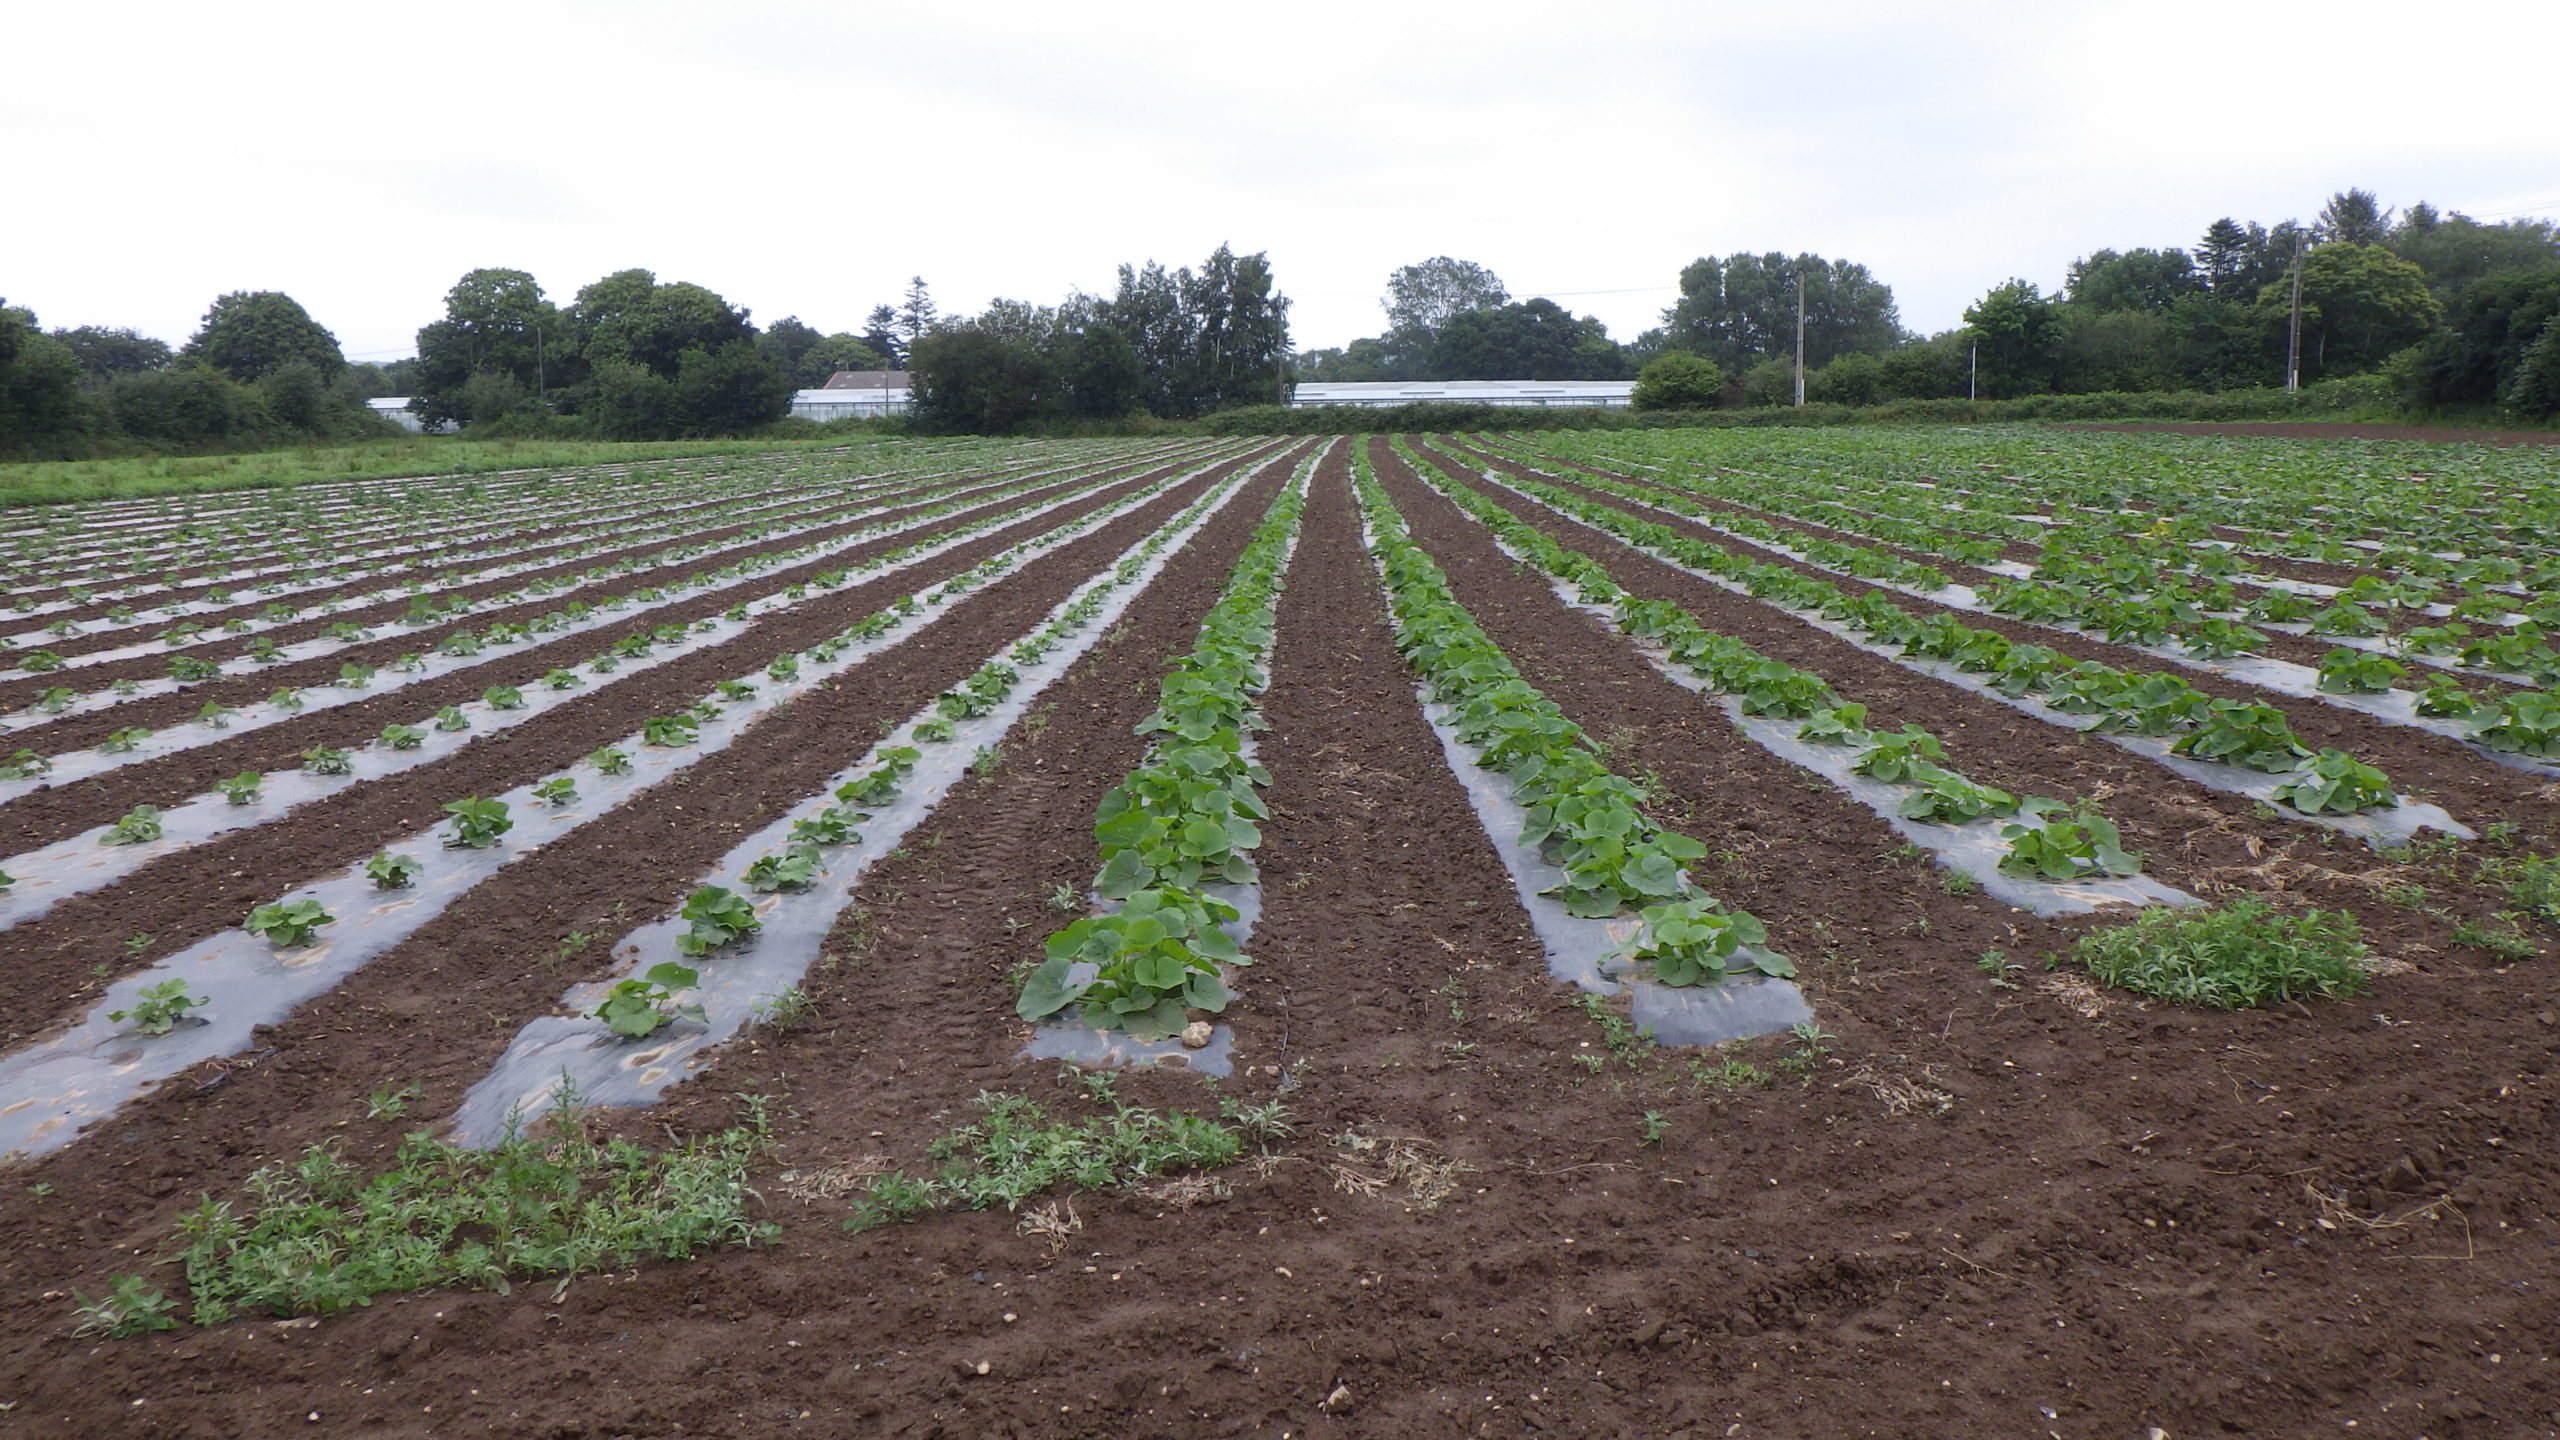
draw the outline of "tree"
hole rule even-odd
[[[68,345],[39,331],[34,313],[0,302],[0,454],[31,455],[55,453],[72,445],[87,429],[88,411],[81,398],[82,363]]]
[[[2347,374],[2371,368],[2394,352],[2419,341],[2442,314],[2420,268],[2376,245],[2336,242],[2312,249],[2302,266],[2304,370],[2314,374]],[[2261,308],[2271,310],[2290,306],[2290,287],[2270,285],[2261,295]]]
[[[107,391],[108,409],[117,427],[136,439],[176,447],[247,438],[259,429],[264,418],[256,393],[201,362],[186,362],[162,369],[129,373],[116,377]]]
[[[2321,240],[2358,245],[2377,245],[2385,239],[2391,228],[2391,212],[2381,206],[2375,194],[2357,187],[2333,195],[2318,216],[2315,233]]]
[[[173,348],[158,339],[143,336],[131,329],[85,326],[74,329],[56,329],[51,336],[68,348],[92,385],[102,384],[113,375],[163,368],[174,361]]]
[[[904,368],[906,348],[898,332],[898,311],[885,303],[874,307],[866,318],[862,340],[886,358],[891,368]]]
[[[2180,384],[2210,391],[2271,384],[2281,378],[2286,318],[2218,291],[2181,298],[2168,313],[2173,370]]]
[[[2510,389],[2527,351],[2560,319],[2560,265],[2533,274],[2500,276],[2475,282],[2448,305],[2443,322],[2424,342],[2411,371],[2409,400],[2422,405],[2486,405],[2498,402]]]
[[[2227,217],[2212,223],[2199,243],[2194,257],[2212,294],[2252,302],[2264,287],[2288,273],[2299,249],[2306,248],[2313,237],[2295,221],[2283,221],[2271,229],[2252,222],[2245,226]]]
[[[1103,419],[1125,416],[1138,407],[1146,378],[1135,347],[1117,326],[1101,320],[1084,327],[1066,349],[1061,376],[1067,413],[1078,418]]]
[[[1576,318],[1550,300],[1541,297],[1527,302],[1462,312],[1449,319],[1436,333],[1429,356],[1433,379],[1617,379],[1624,373],[1618,350],[1596,317]]]
[[[679,354],[674,395],[683,415],[686,434],[697,437],[740,435],[788,415],[794,388],[792,379],[775,359],[752,342],[741,338],[715,349],[691,348]]]
[[[2015,278],[1990,291],[1963,314],[1978,346],[1984,398],[2004,398],[2050,391],[2058,378],[2065,321],[2059,307],[2030,282]]]
[[[1967,394],[1971,339],[1961,328],[1894,348],[1878,356],[1880,399],[1960,399]]]
[[[938,313],[925,281],[921,276],[914,276],[905,292],[901,306],[895,313],[892,328],[899,340],[901,355],[911,355],[917,341],[932,330],[937,322]]]
[[[1142,267],[1120,266],[1118,291],[1096,313],[1121,332],[1136,355],[1143,373],[1142,402],[1150,414],[1186,418],[1210,409],[1276,401],[1288,352],[1287,298],[1278,291],[1265,253],[1237,256],[1223,243],[1196,273],[1187,267],[1171,272],[1153,260]]]
[[[2509,406],[2526,415],[2539,418],[2560,417],[2560,320],[2545,324],[2538,337],[2523,353],[2503,397]]]
[[[818,388],[824,386],[830,376],[841,371],[880,371],[894,368],[892,360],[861,337],[842,332],[822,338],[801,355],[793,377],[797,388]]]
[[[917,422],[931,430],[971,433],[1008,433],[1021,428],[1056,401],[1057,374],[1035,345],[970,321],[942,326],[918,337],[909,364],[913,414]]]
[[[582,354],[589,364],[632,363],[672,382],[682,353],[693,348],[714,351],[734,341],[753,341],[749,313],[703,287],[685,282],[658,283],[649,270],[633,269],[611,274],[579,291],[570,315],[580,333]]]
[[[2560,264],[2560,232],[2551,220],[2515,219],[2495,225],[2482,224],[2458,212],[2441,216],[2423,202],[2411,207],[2383,244],[2392,252],[2420,266],[2436,295],[2449,301],[2474,283],[2493,278],[2544,270]]]
[[[2175,369],[2176,347],[2172,324],[2163,309],[2129,308],[2099,311],[2068,305],[2059,341],[2057,388],[2066,393],[2127,392],[2170,389]]]
[[[1743,370],[1763,360],[1795,356],[1798,275],[1804,278],[1805,364],[1816,368],[1849,351],[1882,352],[1904,339],[1892,293],[1862,265],[1805,254],[1791,258],[1772,252],[1699,258],[1681,271],[1682,299],[1664,312],[1663,346],[1700,355],[1729,370]]]
[[[531,273],[505,268],[480,268],[467,273],[447,292],[445,317],[418,330],[417,410],[431,422],[460,420],[482,425],[500,417],[485,410],[497,396],[520,396],[522,409],[553,389],[573,387],[585,379],[584,334],[552,305]],[[476,377],[501,377],[504,385],[473,384]]]
[[[1503,283],[1496,274],[1484,266],[1443,255],[1398,268],[1388,279],[1388,294],[1382,301],[1392,331],[1414,330],[1430,334],[1438,331],[1457,315],[1506,305],[1510,298]]]
[[[1725,385],[1725,374],[1712,362],[1696,355],[1678,353],[1662,355],[1647,364],[1637,378],[1630,405],[1637,410],[1691,410],[1711,408],[1719,404]]]
[[[315,321],[300,304],[281,292],[232,292],[216,299],[183,353],[186,357],[203,361],[238,381],[253,381],[273,368],[299,360],[308,362],[332,379],[346,364],[334,335]]]
[[[2096,312],[2139,310],[2165,312],[2179,297],[2204,291],[2205,283],[2187,252],[2176,248],[2161,250],[2141,248],[2122,254],[2104,249],[2071,265],[2065,288],[2069,302]]]
[[[1807,399],[1814,402],[1858,406],[1873,405],[1887,398],[1884,362],[1878,357],[1861,352],[1854,352],[1839,357],[1807,376]]]
[[[807,353],[826,338],[823,333],[794,316],[786,316],[765,327],[755,340],[757,348],[771,358],[784,373],[796,376]]]

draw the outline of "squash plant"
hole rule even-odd
[[[262,936],[279,948],[296,948],[310,943],[318,927],[334,923],[334,919],[316,900],[305,899],[288,902],[271,903],[254,908],[243,923],[249,933]]]
[[[2118,827],[2088,807],[2074,808],[2056,800],[2037,796],[2020,803],[2021,820],[2004,825],[2000,832],[2011,848],[1998,865],[2004,873],[2063,881],[2094,875],[2128,876],[2140,872],[2140,857],[2121,848]]]
[[[591,1014],[604,1021],[613,1034],[631,1040],[646,1039],[678,1017],[701,1023],[707,1018],[699,1003],[679,1003],[679,997],[699,984],[699,972],[670,960],[654,966],[641,977],[617,982]]]
[[[697,957],[741,939],[762,927],[748,900],[723,886],[705,884],[691,894],[677,913],[688,928],[674,939],[677,947],[685,955]]]

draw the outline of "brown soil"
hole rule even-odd
[[[2313,438],[2505,445],[2560,444],[2560,432],[2333,422],[2071,422],[2056,428],[2137,433],[2154,432],[2204,436],[2237,436],[2273,438]]]
[[[2365,1001],[2224,1016],[1989,984],[1973,957],[1997,944],[2025,959],[2061,934],[1881,856],[1882,826],[1771,761],[1508,563],[1446,504],[1390,479],[1464,601],[1569,712],[1662,774],[1683,825],[1734,854],[1709,883],[1760,908],[1804,966],[1829,1049],[1783,1070],[1783,1039],[1745,1047],[1775,1081],[1731,1090],[1687,1078],[1684,1056],[1584,1066],[1603,1034],[1548,980],[1505,879],[1422,725],[1391,643],[1337,457],[1320,478],[1280,611],[1263,757],[1275,773],[1263,866],[1269,907],[1236,1006],[1237,1099],[1285,1098],[1300,1128],[1277,1159],[1225,1175],[1229,1194],[1079,1196],[1080,1230],[1046,1244],[1005,1214],[953,1214],[848,1237],[841,1202],[797,1200],[779,1172],[876,1156],[910,1166],[980,1088],[1020,1088],[1073,1113],[1075,1087],[1021,1061],[1005,975],[1057,918],[1043,897],[1090,874],[1092,805],[1133,759],[1163,661],[1184,649],[1272,486],[1261,481],[1171,566],[1122,631],[1045,696],[994,774],[973,779],[871,877],[813,984],[817,1021],[733,1047],[711,1079],[623,1128],[698,1130],[732,1117],[731,1090],[788,1091],[779,1147],[758,1180],[782,1243],[550,1286],[400,1297],[310,1326],[253,1321],[116,1343],[71,1339],[65,1291],[141,1269],[200,1187],[227,1193],[257,1164],[332,1135],[371,1162],[398,1127],[362,1119],[362,1092],[391,1076],[425,1083],[420,1115],[443,1114],[522,1018],[547,1009],[563,980],[531,963],[569,929],[608,935],[664,908],[726,839],[1036,611],[1033,566],[776,730],[777,742],[637,808],[630,827],[513,866],[341,991],[277,1028],[278,1054],[205,1091],[185,1078],[0,1188],[0,1278],[20,1300],[0,1326],[0,1435],[771,1436],[1793,1436],[2361,1434],[2481,1437],[2554,1434],[2554,1133],[2546,1077],[2556,1019],[2546,977],[2439,953]],[[1435,1202],[1389,1186],[1340,1137],[1393,1137],[1454,1166]],[[1150,1104],[1211,1104],[1198,1079],[1142,1072],[1120,1092]],[[2354,907],[2400,943],[2369,896]]]

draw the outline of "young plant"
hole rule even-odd
[[[350,661],[342,664],[339,671],[339,677],[335,683],[339,688],[354,689],[363,689],[368,687],[377,673],[374,667]]]
[[[1765,944],[1765,930],[1756,917],[1742,911],[1725,911],[1714,899],[1703,897],[1643,908],[1644,930],[1629,955],[1633,960],[1654,965],[1654,978],[1665,986],[1683,987],[1724,981],[1736,958],[1744,958],[1758,973],[1784,977],[1796,973],[1791,963],[1770,951],[1746,956],[1745,947],[1757,949]]]
[[[920,742],[929,743],[947,742],[953,738],[956,728],[952,720],[939,714],[915,724],[912,732],[913,738]]]
[[[612,747],[604,747],[586,756],[586,762],[600,773],[609,776],[616,776],[630,773],[633,768],[632,757],[625,751]]]
[[[279,948],[296,948],[310,943],[318,927],[334,923],[334,917],[328,914],[317,901],[305,899],[289,902],[272,903],[255,907],[244,922],[244,927],[250,934],[262,936]]]
[[[482,698],[493,710],[508,711],[524,708],[526,701],[520,688],[510,686],[494,685],[486,689]]]
[[[642,730],[643,743],[649,746],[665,748],[676,748],[691,744],[698,737],[698,723],[690,714],[685,715],[649,717],[643,721]]]
[[[27,748],[22,747],[4,760],[0,760],[0,780],[13,780],[34,778],[50,771],[52,767],[50,760]]]
[[[2172,744],[2172,753],[2232,764],[2267,773],[2285,773],[2298,768],[2313,755],[2294,735],[2283,712],[2272,706],[2232,700],[2211,701],[2196,729]]]
[[[2397,805],[2398,801],[2388,777],[2379,769],[2362,763],[2340,750],[2325,749],[2306,767],[2277,788],[2274,799],[2306,814],[2348,814]]]
[[[2390,691],[2397,680],[2408,673],[2406,667],[2384,655],[2351,647],[2335,647],[2322,658],[2317,675],[2317,688],[2325,692],[2343,694],[2382,694]]]
[[[1974,782],[1958,774],[1924,763],[1906,778],[1920,787],[1897,807],[1897,814],[1904,818],[1930,823],[1955,825],[1967,823],[1988,814],[2009,814],[2016,810],[2018,801],[2006,792]]]
[[[2074,809],[2057,800],[2041,797],[2026,800],[2019,806],[2023,820],[2001,827],[2011,851],[1998,863],[2001,872],[2059,882],[2095,875],[2129,876],[2140,871],[2140,857],[2121,848],[2118,827],[2091,809]]]
[[[116,1276],[106,1296],[93,1299],[75,1288],[71,1293],[79,1321],[73,1332],[76,1336],[121,1339],[178,1328],[178,1321],[172,1314],[176,1302],[137,1275]]]
[[[1222,1012],[1230,999],[1218,966],[1248,963],[1219,924],[1237,917],[1235,908],[1195,891],[1168,888],[1139,891],[1127,897],[1115,913],[1083,917],[1047,939],[1044,962],[1029,973],[1017,1002],[1017,1013],[1025,1020],[1039,1021],[1075,1005],[1095,1028],[1120,1029],[1139,1040],[1162,1040],[1182,1031],[1191,1009]]]
[[[132,1018],[137,1032],[149,1036],[166,1035],[185,1018],[187,1011],[206,1005],[207,1001],[191,994],[184,979],[173,978],[142,989],[133,1008],[108,1013],[109,1022],[120,1023]]]
[[[1935,736],[1917,726],[1906,726],[1901,732],[1874,735],[1869,746],[1851,766],[1855,772],[1888,783],[1921,780],[1920,771],[1939,769],[1935,763],[1944,760],[1941,744]]]
[[[231,805],[247,805],[255,802],[261,794],[264,776],[259,772],[249,771],[214,783],[213,788]]]
[[[199,682],[216,678],[222,673],[218,663],[200,657],[184,654],[170,657],[168,668],[171,677],[182,684]]]
[[[117,846],[141,844],[160,840],[164,834],[160,809],[148,804],[139,804],[111,826],[102,838],[102,843]]]
[[[680,952],[695,958],[730,944],[760,929],[761,921],[755,916],[752,905],[737,893],[719,885],[704,885],[691,894],[677,914],[689,927],[674,940]]]
[[[542,682],[555,691],[564,691],[585,684],[584,680],[571,670],[555,667],[547,672]]]
[[[350,774],[353,768],[353,758],[350,751],[322,746],[316,746],[301,755],[303,768],[309,773],[327,776],[342,776]]]
[[[207,700],[199,710],[195,718],[197,722],[218,730],[227,729],[231,720],[237,716],[237,710],[216,700]]]
[[[610,989],[604,1001],[590,1014],[605,1021],[609,1031],[628,1040],[645,1039],[678,1017],[702,1023],[706,1017],[701,1004],[677,1004],[678,997],[696,986],[700,973],[675,962],[661,962],[639,978],[620,981]]]
[[[1868,708],[1853,702],[1844,703],[1816,711],[1801,724],[1798,730],[1798,738],[1809,743],[1832,745],[1866,746],[1876,738],[1864,726]]]
[[[153,731],[142,727],[126,727],[115,730],[99,742],[96,748],[102,753],[129,753],[151,737]]]
[[[792,842],[822,846],[835,846],[853,842],[860,838],[857,826],[867,815],[848,807],[839,805],[827,807],[815,815],[795,821],[790,832]]]
[[[421,748],[429,732],[417,727],[397,724],[386,725],[377,742],[393,751],[413,751]]]
[[[563,775],[546,780],[533,787],[532,793],[535,798],[549,805],[562,806],[574,803],[578,799],[574,778]]]
[[[424,871],[423,863],[412,856],[379,850],[366,864],[365,873],[378,890],[395,890],[409,888]]]
[[[444,805],[442,810],[454,817],[454,829],[445,839],[446,845],[459,848],[488,848],[513,827],[507,805],[500,800],[467,797]]]
[[[748,867],[745,877],[751,888],[759,893],[804,889],[816,880],[822,865],[822,857],[816,844],[794,843],[781,852],[761,856]]]

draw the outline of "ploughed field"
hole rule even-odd
[[[2544,449],[1988,429],[884,443],[828,454],[119,502],[0,515],[0,1234],[0,1435],[1997,1435],[2560,1434],[2550,941],[2560,918],[2560,459]]]

